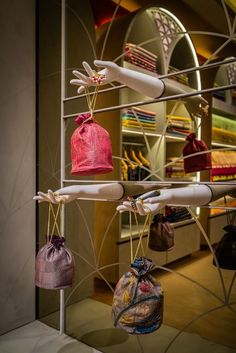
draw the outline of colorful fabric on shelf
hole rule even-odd
[[[171,206],[166,206],[165,209],[165,216],[167,220],[171,223],[179,222],[184,220],[191,219],[192,217],[186,207],[178,206],[175,207]]]
[[[122,126],[127,127],[136,128],[140,128],[140,124],[144,129],[151,130],[156,130],[156,122],[155,117],[156,113],[152,111],[145,110],[138,108],[135,108],[131,109],[127,109],[123,110],[122,115]]]
[[[173,134],[180,136],[184,136],[185,137],[192,132],[192,121],[190,117],[186,117],[170,115],[165,116],[168,120],[167,132]]]
[[[157,72],[156,67],[157,61],[157,57],[156,55],[141,47],[137,45],[130,43],[126,43],[125,48],[125,55],[124,57],[126,61],[131,63],[132,64],[152,72]]]
[[[226,118],[216,114],[212,114],[212,138],[214,141],[229,144],[235,144],[236,142],[236,121],[232,120],[233,119]]]
[[[212,161],[211,180],[214,181],[224,181],[236,179],[236,151],[213,151],[212,154]]]
[[[169,178],[174,178],[179,179],[183,178],[188,177],[188,178],[192,176],[191,174],[186,175],[185,173],[184,166],[184,161],[182,160],[178,160],[177,161],[178,157],[168,157],[167,159],[167,163],[172,163],[172,164],[166,167],[166,177]]]
[[[188,77],[187,74],[181,73],[182,74],[177,74],[180,71],[180,69],[178,69],[170,65],[169,68],[168,74],[169,73],[177,73],[175,74],[177,75],[173,76],[170,78],[185,85],[189,85]]]

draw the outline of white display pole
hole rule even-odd
[[[61,177],[60,184],[62,189],[63,185],[63,181],[65,178],[65,129],[64,110],[65,88],[65,33],[66,11],[65,0],[61,0]],[[65,306],[64,291],[62,288],[60,291],[60,329],[59,333],[60,335],[64,334],[65,330]],[[63,204],[61,214],[61,235],[64,236],[65,222],[65,213],[64,206]]]

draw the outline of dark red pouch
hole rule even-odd
[[[192,156],[184,159],[184,165],[185,173],[190,173],[199,171],[203,170],[207,170],[212,168],[211,158],[211,154],[209,153],[203,153],[201,154],[197,154],[196,156]],[[188,142],[185,146],[183,150],[183,155],[184,157],[200,152],[208,151],[208,148],[206,144],[203,140],[197,140],[196,137],[195,133],[191,133],[185,138]]]

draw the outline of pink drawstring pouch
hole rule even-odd
[[[72,135],[71,140],[71,152],[72,166],[71,173],[74,175],[90,175],[105,174],[113,171],[112,155],[112,151],[109,133],[102,127],[96,122],[90,114],[83,114],[78,116],[75,120],[79,126]]]

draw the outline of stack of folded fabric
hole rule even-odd
[[[157,62],[157,57],[156,55],[141,47],[131,43],[127,43],[125,46],[125,54],[124,58],[126,61],[131,63],[137,66],[145,69],[152,72],[157,72],[156,68]]]
[[[211,208],[210,213],[211,215],[215,215],[226,212],[224,208]],[[227,200],[227,207],[235,207],[236,209],[236,199],[230,199],[232,198],[228,199]],[[214,201],[214,206],[225,206],[225,204],[224,199],[221,199]]]
[[[214,181],[223,181],[232,180],[236,179],[236,152],[234,151],[213,151],[212,154],[212,161],[211,180]]]
[[[173,134],[174,134],[178,136],[182,136],[185,137],[192,132],[192,121],[190,117],[175,116],[171,115],[167,115],[166,118],[168,118],[169,122],[168,121],[167,132]]]
[[[173,163],[167,167],[166,168],[166,177],[169,178],[185,178],[186,176],[184,169],[184,164],[183,160],[177,160],[176,162],[177,157],[170,157],[167,159],[167,163]],[[188,178],[190,176],[191,178],[191,175],[188,174]]]
[[[229,144],[236,144],[236,121],[214,114],[212,116],[212,137],[213,141]]]
[[[188,210],[187,211],[186,207],[180,206],[174,207],[166,206],[165,209],[165,216],[168,222],[169,221],[170,223],[179,222],[187,219],[191,219],[192,217]]]
[[[122,115],[122,126],[124,127],[135,128],[139,128],[139,130],[141,126],[146,130],[156,130],[156,122],[155,117],[156,113],[152,111],[149,111],[138,108],[135,108],[131,109],[127,109],[123,110]]]
[[[182,74],[177,74],[173,76],[171,76],[171,80],[172,79],[181,83],[185,85],[189,85],[188,78],[187,74],[181,73]],[[178,73],[179,70],[180,72],[180,70],[172,66],[169,66],[169,72],[167,73]]]

